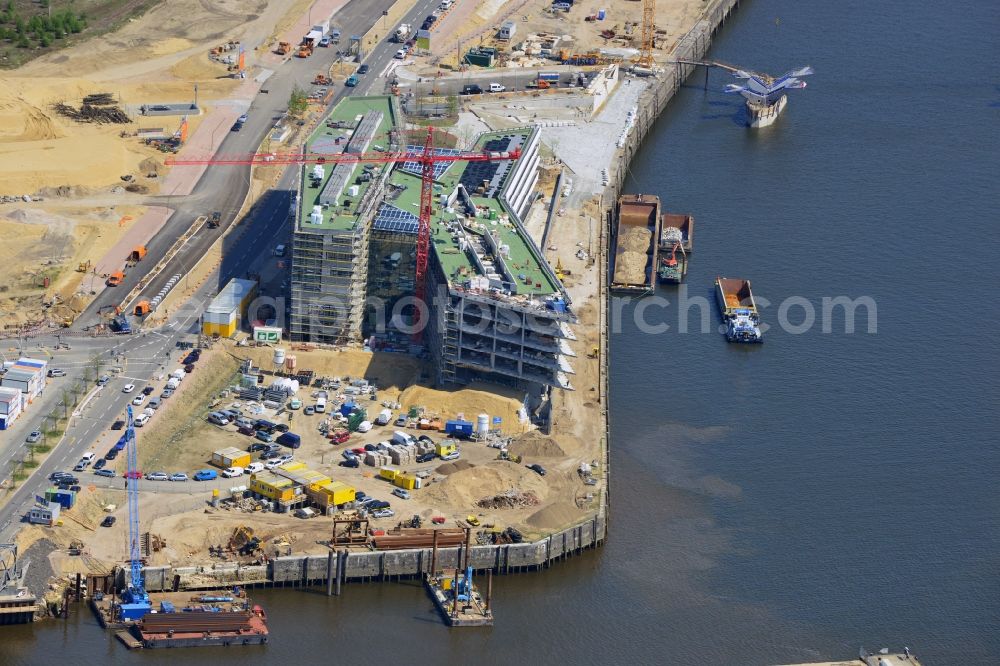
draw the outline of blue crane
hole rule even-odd
[[[137,449],[132,406],[127,406],[127,424],[125,433],[127,466],[126,483],[129,536],[130,576],[128,588],[122,596],[120,607],[121,619],[125,621],[133,621],[141,619],[151,610],[151,601],[142,581],[138,502],[138,484],[140,476],[137,461]]]

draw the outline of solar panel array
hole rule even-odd
[[[417,234],[419,222],[419,217],[390,204],[383,204],[379,209],[374,219],[373,226],[373,230],[409,234]]]
[[[419,176],[422,172],[420,163],[415,161],[408,161],[401,164],[401,169]],[[443,148],[433,148],[433,154],[438,156],[457,155],[463,152],[457,149]],[[436,163],[434,166],[434,179],[439,179],[448,169],[451,163]],[[423,153],[424,147],[417,145],[408,145],[406,149],[408,152]]]

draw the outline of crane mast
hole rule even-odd
[[[121,619],[127,621],[141,620],[151,609],[151,603],[142,579],[142,571],[138,501],[138,484],[140,476],[137,460],[137,448],[132,407],[127,406],[126,445],[127,470],[125,474],[127,501],[130,572],[128,588],[122,596],[120,607]]]

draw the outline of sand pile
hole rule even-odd
[[[471,386],[457,390],[438,390],[418,385],[410,386],[403,391],[398,399],[405,408],[416,406],[424,407],[427,413],[437,414],[445,418],[454,418],[459,414],[463,414],[466,420],[474,421],[479,413],[485,413],[493,417],[500,417],[505,427],[510,428],[518,423],[517,413],[521,403],[520,394],[508,387],[483,384],[472,384]]]
[[[548,493],[547,486],[541,477],[525,467],[504,462],[495,462],[488,465],[457,471],[449,475],[442,481],[433,485],[423,493],[429,502],[438,502],[447,506],[473,508],[478,500],[485,496],[496,495],[513,490],[532,494],[543,502]]]
[[[650,244],[651,231],[645,227],[634,227],[628,229],[618,240],[616,252],[616,258],[614,279],[615,283],[634,284],[643,284],[646,280],[646,267],[648,260],[647,252]]]
[[[521,456],[525,458],[548,457],[562,457],[566,455],[562,447],[552,438],[536,430],[524,434],[514,439],[509,448],[510,454]]]
[[[445,463],[436,468],[435,472],[446,476],[454,473],[475,467],[473,464],[463,460],[457,460],[459,461]]]
[[[546,530],[555,530],[569,525],[583,517],[586,512],[577,508],[568,502],[556,502],[534,513],[526,519],[526,523],[539,529]]]

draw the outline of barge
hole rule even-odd
[[[749,280],[717,277],[715,282],[716,294],[723,320],[726,325],[726,337],[729,342],[738,343],[759,343],[763,341],[759,323],[759,316]]]
[[[442,573],[425,575],[424,584],[435,605],[445,622],[452,627],[479,626],[493,626],[493,617],[491,603],[492,571],[489,572],[487,595],[484,600],[472,582],[472,567],[468,566],[464,573],[456,569],[453,576]]]
[[[203,611],[185,612],[156,612],[147,614],[126,631],[119,631],[116,635],[129,649],[251,645],[262,645],[268,642],[268,631],[265,612],[259,605],[255,605],[250,610],[242,611],[207,612]]]
[[[657,272],[659,284],[680,284],[686,278],[688,267],[688,259],[687,254],[680,242],[675,242],[672,247],[665,249],[661,249],[661,254]],[[669,255],[665,254],[669,251]]]
[[[611,262],[611,271],[610,291],[623,293],[647,293],[652,290],[656,272],[661,220],[659,199],[656,195],[637,194],[620,196],[616,206],[612,240],[614,247]]]

